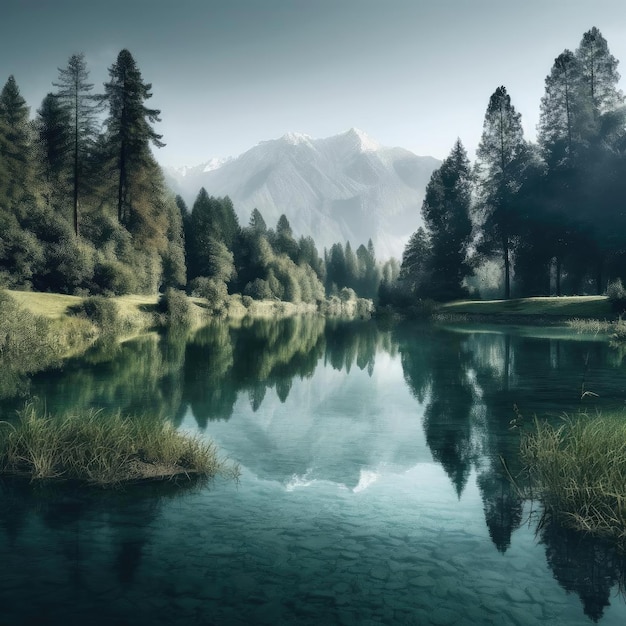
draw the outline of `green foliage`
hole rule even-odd
[[[95,292],[107,295],[122,295],[132,293],[137,291],[137,282],[132,270],[130,267],[118,261],[112,260],[103,260],[96,263],[94,269],[93,283]]]
[[[191,326],[192,322],[191,305],[185,292],[172,288],[168,288],[159,300],[159,311],[165,315],[166,319],[166,325],[175,328],[187,328]]]
[[[109,69],[110,80],[105,85],[105,92],[101,100],[108,105],[109,113],[106,122],[108,147],[109,153],[113,159],[117,185],[117,212],[119,223],[130,225],[135,208],[136,196],[134,189],[143,169],[151,166],[150,144],[162,148],[161,136],[154,131],[152,124],[159,121],[160,110],[146,108],[144,102],[152,97],[151,84],[145,83],[133,57],[129,51],[125,49],[119,53],[116,61]]]
[[[73,480],[104,486],[147,479],[171,478],[177,476],[188,478],[192,475],[213,476],[226,470],[236,474],[236,468],[227,468],[219,459],[214,445],[202,439],[175,430],[170,423],[159,419],[138,418],[117,414],[106,416],[98,411],[54,417],[39,411],[34,406],[28,406],[21,413],[17,424],[0,424],[0,472],[6,474],[26,474],[34,480],[56,479]]]
[[[53,94],[47,94],[37,112],[35,123],[37,158],[36,169],[41,181],[41,194],[46,206],[65,215],[69,197],[70,188],[68,155],[71,149],[70,118],[69,114]]]
[[[0,206],[14,208],[17,204],[32,195],[31,187],[32,183],[33,165],[31,155],[32,134],[29,119],[29,110],[14,78],[11,74],[0,93]]]
[[[623,284],[620,278],[609,282],[606,290],[606,294],[614,310],[622,314],[626,308],[626,290],[623,285]]]
[[[443,162],[440,168],[433,173],[426,189],[425,197],[422,207],[422,215],[430,236],[427,244],[423,234],[418,233],[411,243],[414,249],[410,251],[405,263],[405,275],[409,276],[412,283],[421,287],[429,296],[439,300],[449,300],[464,296],[466,292],[462,285],[465,278],[471,274],[471,268],[468,262],[468,249],[471,242],[472,224],[470,217],[471,203],[471,173],[469,160],[461,141],[457,140],[450,154]],[[428,286],[424,280],[426,271],[430,274]],[[422,267],[422,262],[429,270]]]
[[[199,276],[212,277],[218,280],[227,282],[234,278],[236,274],[232,249],[239,231],[239,227],[232,203],[228,197],[222,198],[217,198],[209,196],[203,187],[195,200],[188,222],[185,241],[187,249],[188,276],[190,280]]]
[[[121,325],[118,308],[114,301],[103,296],[92,296],[86,298],[80,303],[70,308],[70,313],[87,319],[97,326],[104,334],[118,334],[121,329]]]
[[[192,296],[199,297],[206,299],[213,309],[221,312],[228,298],[228,292],[226,284],[222,281],[216,278],[199,277],[192,280],[189,286]]]
[[[521,445],[521,456],[526,466],[532,491],[543,502],[547,512],[568,526],[601,536],[607,536],[622,542],[626,539],[626,450],[624,444],[626,440],[626,423],[621,414],[596,416],[583,414],[573,417],[565,417],[560,425],[556,426],[536,420],[534,430],[523,435]]]
[[[55,97],[66,119],[65,129],[52,125],[53,132],[57,129],[61,141],[55,141],[53,155],[56,162],[55,168],[62,168],[64,160],[71,173],[70,178],[72,190],[73,221],[74,234],[79,235],[79,199],[87,187],[86,182],[85,170],[96,132],[96,116],[97,98],[88,93],[93,89],[93,84],[88,82],[88,73],[83,53],[70,56],[67,67],[59,70],[59,82],[54,84],[58,89]],[[50,141],[47,146],[52,147]]]
[[[519,206],[515,203],[530,159],[530,148],[524,139],[520,115],[512,105],[505,87],[501,86],[492,94],[487,108],[481,140],[477,152],[476,174],[478,178],[479,207],[481,226],[481,239],[478,250],[485,256],[499,255],[502,259],[505,274],[504,285],[504,299],[510,298],[510,274],[511,254],[515,248],[517,227],[519,220]]]

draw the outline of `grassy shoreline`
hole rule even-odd
[[[210,478],[220,475],[238,476],[238,467],[221,460],[214,444],[197,436],[178,431],[164,420],[123,416],[118,413],[111,416],[92,410],[84,414],[70,414],[55,418],[30,405],[20,412],[17,422],[0,422],[0,475],[29,477],[32,481],[71,481],[103,487],[157,480],[191,480],[195,478]]]
[[[617,541],[622,547],[626,547],[626,422],[624,413],[613,413],[591,416],[584,413],[576,416],[564,416],[561,423],[556,426],[536,420],[533,431],[522,434],[520,453],[528,478],[528,496],[542,502],[546,513],[568,527]]]
[[[437,308],[436,315],[445,319],[446,315],[451,319],[464,317],[469,321],[478,321],[482,319],[492,322],[496,320],[532,323],[563,323],[567,320],[577,319],[593,319],[614,321],[618,318],[609,299],[605,296],[568,296],[564,297],[538,297],[504,300],[476,301],[456,301],[442,304]]]

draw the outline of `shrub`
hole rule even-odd
[[[224,306],[225,302],[228,297],[228,290],[225,282],[214,278],[199,277],[192,280],[190,284],[191,295],[198,297],[205,298],[211,306],[215,309],[221,310]]]
[[[623,285],[621,279],[617,279],[612,281],[607,285],[606,294],[615,311],[622,312],[626,307],[626,290]]]
[[[111,335],[118,334],[121,330],[121,323],[119,316],[118,307],[114,301],[103,296],[92,296],[85,299],[80,303],[69,308],[70,314],[85,318],[97,326],[104,334]]]
[[[272,292],[268,283],[268,282],[260,278],[256,278],[255,280],[247,284],[244,289],[244,297],[259,300],[272,299]]]
[[[159,310],[166,315],[166,324],[171,327],[177,327],[182,328],[191,326],[192,320],[192,314],[191,305],[185,293],[179,290],[172,288],[168,288],[165,293],[161,296],[159,303]]]
[[[112,295],[122,295],[132,293],[136,291],[136,280],[130,267],[116,261],[105,260],[97,263],[94,269],[94,275],[93,279],[94,287],[93,291],[97,293]]]

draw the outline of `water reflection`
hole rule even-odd
[[[521,470],[518,457],[519,432],[510,428],[516,406],[527,421],[535,414],[552,416],[598,406],[622,406],[626,395],[622,361],[605,343],[565,335],[540,337],[525,332],[482,329],[440,329],[412,324],[384,330],[371,323],[326,322],[318,317],[247,321],[239,325],[215,323],[191,335],[150,335],[124,345],[100,346],[84,358],[69,361],[60,369],[33,377],[26,387],[54,412],[92,407],[171,417],[177,425],[192,423],[218,437],[221,444],[259,480],[277,483],[293,491],[315,485],[334,485],[356,494],[368,491],[383,475],[403,477],[410,469],[435,464],[443,470],[461,510],[466,492],[477,493],[494,552],[504,555],[512,549],[514,533],[523,524],[523,503],[503,471],[502,457],[513,476]],[[105,533],[114,554],[107,566],[120,585],[132,587],[151,544],[150,531],[160,514],[162,499],[149,497],[101,506],[88,499],[27,497],[4,483],[0,488],[0,524],[7,545],[18,546],[21,534],[35,519],[54,534],[59,557],[66,562],[67,575],[78,587],[83,577],[83,563],[94,556],[85,554],[85,537],[96,546]],[[624,561],[606,545],[547,524],[538,532],[550,567],[561,587],[580,596],[586,615],[599,620],[615,587],[624,577]],[[131,526],[123,522],[130,514],[135,521]],[[598,397],[583,394],[584,389],[596,392]]]
[[[545,544],[547,561],[557,581],[566,591],[577,593],[583,606],[584,613],[595,622],[599,621],[605,610],[609,606],[616,586],[623,598],[626,573],[626,557],[618,552],[613,545],[570,530],[564,529],[559,525],[548,520],[540,530],[540,539]]]

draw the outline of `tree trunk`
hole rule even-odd
[[[510,299],[510,267],[509,248],[509,244],[508,237],[503,238],[503,255],[505,275],[504,280],[504,299]]]

